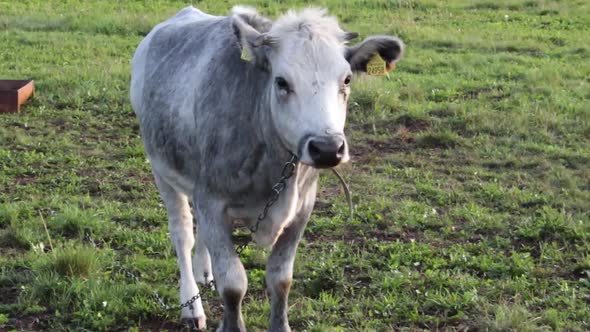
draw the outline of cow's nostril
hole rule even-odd
[[[345,149],[345,144],[344,141],[338,150],[338,155],[340,158],[344,155]]]
[[[312,159],[313,160],[319,159],[321,157],[321,153],[322,153],[319,147],[313,142],[315,141],[310,141],[308,149],[310,156]]]

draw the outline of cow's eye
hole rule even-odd
[[[345,78],[344,83],[344,85],[347,86],[349,86],[351,82],[352,77],[353,76],[349,75]]]
[[[290,88],[288,83],[284,78],[280,77],[276,77],[275,82],[276,85],[279,90],[282,90],[288,92],[290,91]]]

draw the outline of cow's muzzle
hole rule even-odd
[[[308,138],[302,147],[302,156],[301,161],[317,168],[330,168],[348,160],[348,152],[345,138],[341,135],[333,135],[329,136],[317,136]]]

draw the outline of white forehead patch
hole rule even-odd
[[[328,15],[325,9],[308,8],[299,12],[289,11],[278,19],[276,21],[269,32],[271,38],[281,39],[292,33],[307,34],[309,39],[315,38],[326,39],[334,39],[335,42],[340,40],[345,32],[340,28],[336,18]]]
[[[327,72],[328,76],[340,75],[347,70],[348,65],[343,56],[345,41],[343,37],[346,33],[340,28],[336,18],[327,15],[327,11],[322,9],[309,8],[298,12],[290,11],[278,19],[267,34],[273,42],[277,51],[274,63],[276,70],[287,65],[296,71]]]

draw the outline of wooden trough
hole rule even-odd
[[[8,80],[0,79],[0,113],[13,112],[20,112],[20,106],[34,94],[34,80]]]

